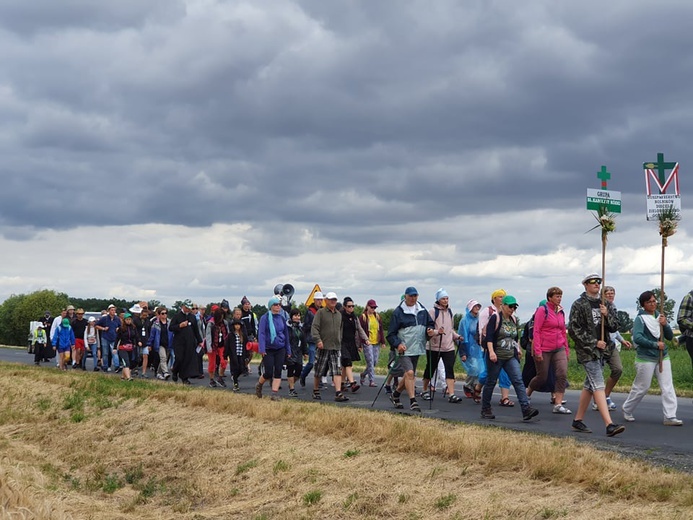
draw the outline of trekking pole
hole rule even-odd
[[[396,349],[395,353],[395,357],[391,364],[390,364],[388,372],[386,376],[371,405],[371,409],[373,407],[379,396],[387,381],[398,361],[399,357],[399,353]]]

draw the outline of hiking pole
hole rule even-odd
[[[387,374],[371,405],[371,409],[373,407],[379,396],[387,381],[398,361],[399,357],[399,352],[395,349],[395,357],[391,364],[389,365],[389,369]]]
[[[429,410],[433,409],[432,408],[432,403],[434,399],[436,388],[438,376],[438,366],[436,366],[435,371],[435,375],[433,375],[429,381],[429,397],[430,395],[429,404]],[[431,363],[432,351],[433,350],[429,349],[429,364],[428,362],[429,370],[429,376],[431,376],[430,370],[432,370]],[[441,358],[440,355],[441,352],[440,349],[442,346],[442,336],[446,334],[444,332],[438,335],[441,337],[439,347],[439,363]],[[433,382],[433,386],[431,386],[431,382]],[[429,344],[430,347],[430,341]]]

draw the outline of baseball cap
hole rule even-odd
[[[581,283],[584,284],[591,280],[598,280],[600,284],[602,280],[600,275],[592,273],[584,277]]]
[[[66,309],[66,310],[70,311],[68,310],[75,310],[75,307],[72,305],[68,305]]]
[[[374,308],[374,309],[377,308],[377,305],[375,300],[373,299],[369,299],[366,305],[369,307]]]
[[[515,297],[511,295],[507,295],[503,297],[502,303],[509,306],[512,305],[519,305]]]
[[[338,298],[335,292],[329,292],[325,295],[325,299],[330,300],[337,300]]]
[[[109,311],[111,308],[115,308],[117,307],[113,304],[110,304],[107,308]]]
[[[412,286],[405,288],[405,295],[409,295],[410,296],[419,294],[416,288]]]
[[[326,299],[321,291],[317,291],[313,296],[314,300],[319,299],[321,300]]]

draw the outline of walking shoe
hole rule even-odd
[[[222,377],[217,377],[216,380],[217,384],[222,387],[225,388],[226,388],[227,385]]]
[[[592,433],[592,430],[586,426],[582,420],[573,420],[572,425],[572,430],[577,432],[584,433]]]
[[[270,400],[273,401],[281,401],[281,397],[276,392],[272,392],[270,396]]]
[[[593,411],[597,411],[598,409],[598,408],[597,404],[593,402],[591,406]]]
[[[392,389],[391,385],[385,385],[385,390],[387,395],[392,394]]]
[[[557,414],[572,414],[572,411],[562,405],[554,405],[553,408],[552,413]]]
[[[668,419],[664,419],[663,424],[666,426],[681,426],[683,423],[683,421],[677,418],[666,418]]]
[[[606,399],[608,409],[611,410],[616,410],[617,406],[616,405],[611,399],[612,398],[608,397]]]
[[[360,389],[361,385],[360,385],[354,381],[350,383],[351,392],[354,393],[358,391]]]
[[[536,408],[529,407],[524,410],[523,411],[523,419],[524,421],[528,421],[539,414],[539,412]]]
[[[233,391],[235,392],[239,392],[240,391],[240,387],[239,387],[238,383],[234,383],[233,387]]]
[[[170,373],[166,373],[164,376],[164,379],[167,380],[171,377]]]
[[[495,419],[495,415],[493,414],[492,409],[488,408],[490,409],[482,409],[480,414],[482,419]]]
[[[614,436],[621,433],[626,430],[624,426],[613,423],[606,427],[606,435],[610,437]]]
[[[337,402],[344,402],[349,400],[349,398],[341,392],[337,392],[334,399]]]
[[[215,388],[219,385],[217,383],[214,379],[210,379],[209,383],[209,387],[211,388]]]
[[[635,420],[634,416],[624,410],[623,411],[623,416],[625,421],[630,422],[634,422]]]
[[[321,395],[319,391],[315,391],[314,389],[312,396],[312,399],[317,400],[322,400]]]
[[[116,368],[115,368],[114,372],[116,373],[120,373],[122,371],[122,367],[118,367]]]
[[[191,385],[191,383],[189,379],[183,379],[182,382],[183,385]]]
[[[163,374],[159,374],[155,377],[159,380],[164,380],[166,379]]]
[[[466,398],[472,398],[473,396],[473,391],[471,388],[464,384],[463,391]]]
[[[262,384],[258,382],[255,386],[255,393],[258,398],[262,398]]]
[[[410,410],[413,411],[417,412],[421,412],[421,409],[418,403],[414,398],[410,403]]]
[[[291,397],[298,397],[298,394],[295,389],[290,389],[288,394],[290,398]]]
[[[144,379],[148,379],[149,377],[149,375],[145,373],[142,373],[139,377]]]
[[[399,397],[395,397],[394,394],[390,394],[390,399],[396,409],[402,409],[403,407]]]

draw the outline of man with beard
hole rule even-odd
[[[179,311],[174,315],[169,326],[169,330],[173,333],[173,347],[175,358],[174,364],[171,371],[173,381],[177,381],[180,376],[183,384],[190,385],[189,379],[197,377],[200,375],[198,367],[198,354],[197,349],[202,348],[203,340],[200,334],[195,315],[191,313],[191,309],[186,303],[182,303]]]

